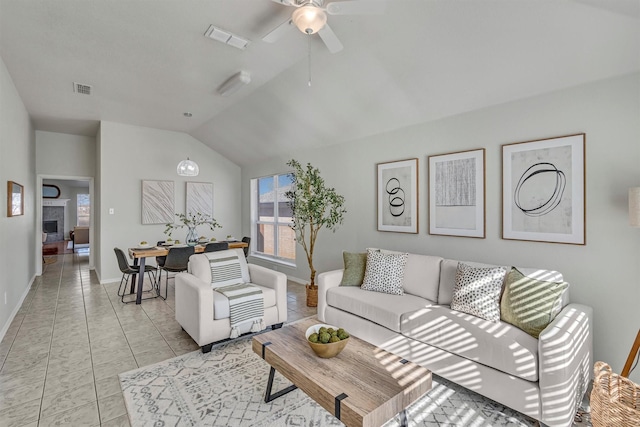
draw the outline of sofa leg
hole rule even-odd
[[[281,328],[283,325],[283,323],[277,323],[279,324],[275,324],[271,326],[272,331],[273,330]]]
[[[212,348],[212,347],[214,343],[210,343],[210,344],[205,345],[201,347],[202,351],[202,353],[207,353],[211,352]]]

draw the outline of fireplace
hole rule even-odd
[[[43,221],[43,232],[48,233],[57,233],[58,231],[58,221],[56,220],[47,220]]]

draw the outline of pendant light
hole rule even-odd
[[[184,176],[191,177],[199,175],[199,168],[197,164],[193,161],[188,158],[180,162],[177,167],[177,174],[180,176]]]

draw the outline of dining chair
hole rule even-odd
[[[120,296],[123,303],[135,302],[135,298],[128,302],[124,300],[125,295],[127,295],[126,290],[129,282],[129,278],[140,273],[139,265],[130,265],[123,250],[119,248],[115,247],[114,250],[117,260],[119,268],[122,273],[122,278],[118,290],[118,296]],[[151,282],[151,289],[143,292],[147,292],[156,291],[156,296],[148,297],[142,299],[149,299],[159,296],[159,289],[156,280],[155,271],[156,273],[156,268],[146,264],[144,271],[142,274],[147,273]]]
[[[242,242],[247,243],[247,246],[243,248],[244,254],[245,254],[245,258],[248,257],[249,253],[251,238],[251,237],[246,236],[242,238]]]
[[[211,242],[206,245],[204,251],[202,252],[213,252],[217,251],[226,250],[228,249],[228,242]]]
[[[158,268],[164,265],[164,264],[166,260],[166,256],[156,256],[155,258],[156,260],[156,264]],[[157,242],[157,246],[159,247],[165,243],[164,239],[163,241],[159,241]]]
[[[187,270],[188,266],[189,257],[195,253],[195,246],[187,246],[183,247],[170,247],[164,263],[160,268],[158,283],[158,293],[160,297],[166,300],[168,293],[168,284],[169,272],[173,272],[175,273],[185,271]],[[164,298],[161,293],[161,281],[162,271],[166,271],[165,288]]]

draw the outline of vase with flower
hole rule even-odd
[[[194,246],[198,243],[199,239],[196,228],[201,225],[207,225],[211,231],[215,231],[216,228],[221,228],[221,225],[211,216],[207,214],[203,214],[199,212],[184,214],[175,214],[178,220],[177,222],[167,224],[164,232],[169,238],[175,229],[187,227],[188,229],[185,241],[189,246]]]

